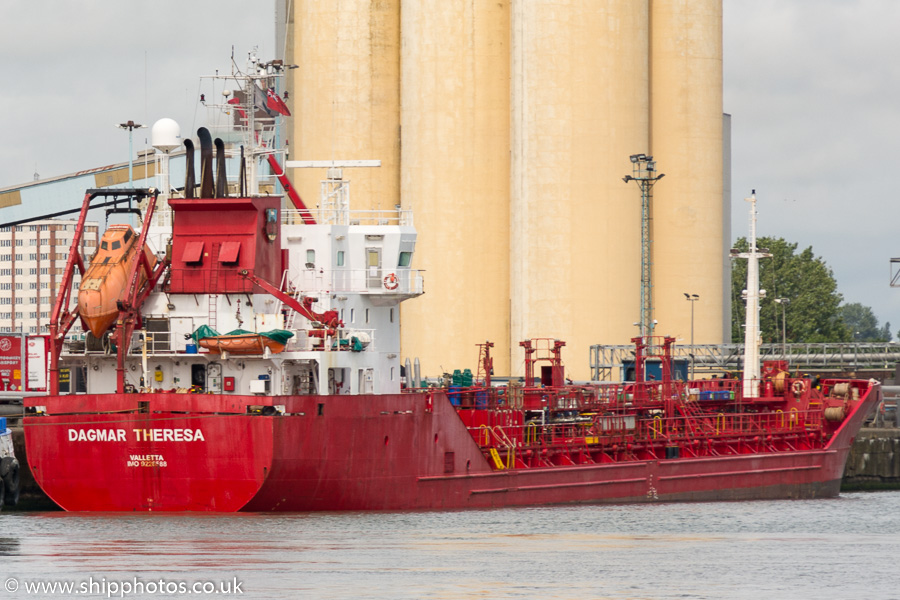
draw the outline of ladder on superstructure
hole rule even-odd
[[[300,287],[291,282],[288,278],[288,272],[286,269],[283,274],[279,289],[286,293],[299,304],[302,301]],[[284,321],[284,330],[292,331],[297,312],[290,308],[287,309]],[[284,311],[285,305],[282,301],[280,310]]]
[[[212,267],[210,270],[210,275],[208,299],[208,326],[214,330],[217,328],[217,302],[218,298],[217,289],[218,274],[219,268],[218,257],[220,244],[213,244],[211,250],[211,258],[210,263]]]

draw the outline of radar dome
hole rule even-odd
[[[151,130],[151,145],[155,148],[163,152],[167,153],[181,146],[182,140],[180,133],[180,128],[175,120],[168,118],[162,118],[154,123]]]

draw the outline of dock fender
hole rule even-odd
[[[18,462],[16,458],[11,456],[7,456],[0,459],[0,478],[5,479],[10,472],[14,464],[16,471],[18,470]]]
[[[20,487],[19,470],[20,466],[17,460],[13,458],[7,472],[3,477],[3,487],[5,492],[4,503],[8,506],[14,506],[18,503],[20,492]]]

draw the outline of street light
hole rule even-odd
[[[117,127],[121,129],[127,129],[129,132],[129,182],[132,189],[134,188],[133,177],[133,129],[146,128],[146,125],[138,124],[131,120],[124,123],[117,124]]]
[[[691,350],[690,354],[691,358],[691,367],[690,378],[693,382],[694,376],[694,362],[695,358],[694,353],[694,303],[699,300],[699,294],[694,294],[684,293],[685,298],[690,302],[691,310]]]
[[[782,348],[783,356],[787,359],[786,350],[786,330],[785,311],[786,307],[790,302],[790,298],[777,298],[773,301],[777,304],[780,304],[782,308]]]

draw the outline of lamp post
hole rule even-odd
[[[773,301],[777,304],[780,304],[782,308],[782,348],[783,356],[787,359],[786,352],[786,325],[785,314],[786,307],[790,302],[790,298],[777,298]]]
[[[690,302],[691,310],[691,342],[690,340],[691,350],[690,354],[691,358],[691,365],[690,378],[693,382],[694,376],[694,363],[695,359],[694,346],[694,303],[699,300],[699,294],[694,294],[684,293],[685,298]]]
[[[136,123],[130,120],[126,122],[118,124],[117,127],[121,129],[127,129],[129,133],[129,183],[132,189],[134,188],[133,177],[133,129],[146,128],[146,126],[141,124]]]

